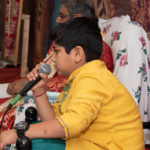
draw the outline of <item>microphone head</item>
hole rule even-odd
[[[48,75],[50,72],[51,74],[51,68],[49,64],[46,64],[42,63],[39,68],[39,73],[42,73]]]

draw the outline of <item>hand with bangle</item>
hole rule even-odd
[[[35,91],[33,95],[35,98],[40,97],[46,93],[46,88],[41,90],[39,91],[41,92],[36,92],[35,94]]]

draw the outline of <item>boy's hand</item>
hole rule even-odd
[[[3,150],[5,146],[9,144],[13,144],[16,143],[17,137],[16,131],[13,129],[11,130],[4,131],[0,133],[0,150]]]
[[[40,75],[42,79],[42,80],[37,83],[32,89],[33,92],[36,92],[38,93],[42,90],[40,89],[45,89],[45,86],[48,80],[48,79],[47,75],[46,75],[42,73],[40,73]],[[38,75],[38,70],[40,66],[41,65],[36,65],[36,66],[27,76],[27,77],[29,81],[36,80],[36,79]]]

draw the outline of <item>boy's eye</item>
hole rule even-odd
[[[59,51],[60,50],[55,49],[54,48],[54,51],[57,55]]]

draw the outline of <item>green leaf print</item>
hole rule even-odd
[[[134,93],[135,98],[137,99],[138,103],[140,103],[141,90],[141,89],[140,85],[137,89],[137,91],[133,91]]]
[[[142,72],[142,67],[139,67],[138,75],[139,74]]]
[[[117,60],[119,60],[122,55],[123,54],[118,53],[117,56]]]

